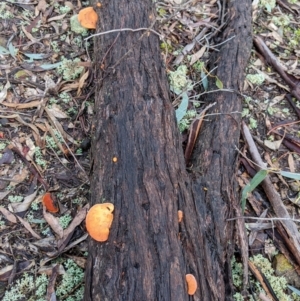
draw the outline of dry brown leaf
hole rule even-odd
[[[35,200],[37,192],[37,189],[35,192],[30,195],[25,197],[23,201],[19,203],[11,203],[10,205],[13,210],[15,213],[22,212],[26,211],[31,205],[31,203]]]
[[[27,178],[28,174],[29,173],[27,168],[25,167],[23,167],[19,173],[14,174],[14,175],[11,179],[12,181],[8,184],[13,187],[19,184],[20,183],[21,183]]]
[[[8,107],[18,109],[25,109],[29,108],[38,107],[38,106],[40,103],[40,101],[34,101],[26,103],[10,103],[3,101],[2,104]]]
[[[86,265],[86,259],[82,257],[76,256],[67,256],[70,258],[79,266],[84,269]]]
[[[48,19],[48,22],[61,20],[65,18],[64,17],[68,14],[66,12],[65,14],[59,15]]]
[[[59,131],[61,135],[64,139],[69,141],[75,145],[78,145],[78,142],[77,142],[69,135],[64,131],[60,123],[61,122],[58,122],[51,112],[49,110],[46,106],[45,108],[45,111],[47,114],[49,118],[49,120],[53,127]]]
[[[202,57],[206,50],[206,46],[203,46],[200,50],[195,53],[196,54],[191,55],[191,58],[190,65],[192,65],[196,62]]]
[[[39,0],[35,10],[35,15],[38,16],[39,12],[45,13],[47,6],[47,2],[44,0]]]
[[[295,166],[294,159],[291,153],[289,153],[288,156],[288,163],[290,171],[290,172],[295,173],[296,171]]]
[[[7,266],[6,266],[1,269],[0,270],[0,281],[6,282],[6,280],[7,282],[10,276],[12,271],[13,271],[14,265],[9,265]]]
[[[66,241],[69,241],[70,237],[70,234],[74,231],[77,226],[81,224],[81,222],[85,219],[87,212],[89,208],[89,204],[87,204],[79,211],[72,221],[69,226],[65,229],[63,238],[58,242],[58,248],[60,248],[63,244],[67,245]]]
[[[0,207],[0,211],[7,220],[13,223],[17,223],[17,220],[15,215],[5,208],[1,206]]]
[[[90,71],[88,71],[84,73],[81,77],[79,81],[78,89],[77,91],[77,95],[78,97],[81,93],[81,90],[83,87],[87,78],[88,78],[89,72]]]
[[[52,104],[52,108],[48,108],[48,109],[55,118],[62,119],[68,118],[68,115],[64,112],[61,110],[61,108],[54,104],[53,106]]]
[[[38,239],[41,239],[40,235],[39,235],[33,230],[28,222],[21,218],[22,217],[17,216],[18,219],[24,226],[32,235],[34,237]]]
[[[46,211],[46,207],[44,205],[43,207],[43,215],[45,219],[53,231],[57,234],[59,239],[61,239],[63,237],[64,233],[64,231],[62,227],[59,222],[59,219],[55,217],[51,214]]]
[[[39,268],[38,273],[41,274],[45,274],[49,276],[53,275],[52,274],[53,267],[57,265],[58,264],[52,264],[48,266],[41,266],[43,267]],[[61,275],[65,274],[65,270],[62,264],[60,264],[58,270],[58,274]]]

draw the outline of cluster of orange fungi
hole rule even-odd
[[[94,11],[93,7],[87,7],[85,8],[80,10],[79,14],[78,15],[78,20],[82,27],[89,29],[96,29],[96,25],[98,20],[98,16],[96,12]]]
[[[107,240],[109,235],[109,230],[111,226],[113,219],[113,215],[112,213],[114,209],[114,205],[111,203],[103,203],[101,204],[97,204],[91,207],[91,208],[87,214],[86,219],[86,227],[89,234],[94,240],[101,242],[103,242]]]
[[[114,205],[111,203],[105,203],[101,204],[97,204],[91,207],[91,208],[87,214],[86,219],[86,227],[89,234],[93,239],[100,242],[104,242],[108,239],[109,235],[110,228],[113,220],[113,216],[112,212],[114,211]],[[187,290],[188,295],[194,295],[197,289],[197,282],[195,277],[191,274],[186,274]],[[179,223],[181,221],[183,216],[183,212],[179,209],[178,214]]]

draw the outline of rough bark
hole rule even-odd
[[[206,126],[203,131],[206,141],[200,140],[194,160],[202,159],[201,163],[197,161],[198,170],[193,172],[193,182],[186,172],[183,154],[176,124],[174,110],[170,102],[166,72],[160,55],[159,40],[155,34],[140,31],[107,34],[95,39],[96,82],[95,123],[92,139],[93,170],[91,179],[92,197],[91,203],[111,202],[115,205],[114,218],[108,241],[103,244],[89,240],[89,253],[86,270],[85,300],[171,300],[189,300],[185,279],[186,273],[191,273],[198,279],[198,289],[192,300],[232,300],[229,258],[232,253],[233,227],[224,220],[230,215],[231,180],[236,152],[233,147],[237,142],[239,131],[239,115],[231,117],[224,115],[218,116],[207,126],[216,129],[210,137]],[[121,28],[138,28],[151,26],[155,16],[153,1],[104,0],[98,12],[100,19],[98,32]],[[250,0],[235,1],[230,4],[228,29],[237,17],[240,21],[240,31],[249,39]],[[240,99],[233,93],[225,97],[220,93],[217,98],[219,113],[240,109]],[[231,47],[234,56],[242,60],[239,48],[235,46],[241,37],[239,30],[234,28],[234,32],[227,31],[228,37],[235,34],[236,38],[222,47]],[[218,74],[226,87],[239,88],[243,70],[234,69],[231,64],[228,69],[240,74],[238,79],[229,76],[228,81]],[[228,141],[217,137],[224,121]],[[217,183],[209,175],[214,168],[222,183]],[[184,220],[179,225],[177,215],[178,209],[184,212]],[[206,156],[211,141],[215,151]],[[113,162],[113,157],[117,157],[117,162]],[[231,104],[225,104],[226,98]],[[223,167],[227,179],[223,175]]]

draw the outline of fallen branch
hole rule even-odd
[[[275,189],[271,181],[269,176],[267,175],[265,179],[262,183],[262,186],[277,217],[281,219],[278,221],[283,227],[286,232],[286,236],[282,238],[289,242],[290,251],[295,257],[297,264],[300,265],[300,235],[297,228],[295,224],[292,220],[279,195]],[[244,137],[248,145],[249,150],[253,160],[259,167],[259,169],[266,169],[266,164],[262,160],[247,125],[243,121],[242,125],[242,129],[244,134]]]

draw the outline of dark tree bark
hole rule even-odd
[[[138,31],[106,34],[95,39],[96,80],[95,125],[92,139],[93,171],[91,181],[92,196],[91,205],[103,202],[111,202],[115,205],[114,218],[108,241],[101,243],[90,240],[86,274],[85,300],[144,300],[181,300],[232,300],[230,261],[234,244],[233,225],[225,220],[232,215],[232,202],[236,200],[236,191],[232,182],[237,153],[234,148],[238,143],[240,114],[214,116],[205,124],[195,151],[192,178],[187,174],[173,107],[170,102],[167,78],[160,53],[158,37],[153,32]],[[239,89],[243,79],[243,70],[249,55],[251,40],[250,19],[251,0],[231,1],[226,9],[228,22],[226,28],[220,37],[224,40],[235,35],[235,37],[223,45],[218,55],[212,59],[212,64],[219,65],[217,74],[227,88]],[[100,20],[98,32],[121,28],[150,27],[156,15],[152,1],[130,0],[104,0],[98,12]],[[221,113],[241,111],[241,102],[236,93],[220,93],[214,95],[213,100],[218,102],[215,111]],[[198,289],[193,297],[188,297],[185,276],[190,272],[198,280]],[[184,212],[183,220],[179,225],[177,215],[178,209]],[[117,162],[113,162],[113,157],[118,158]]]

